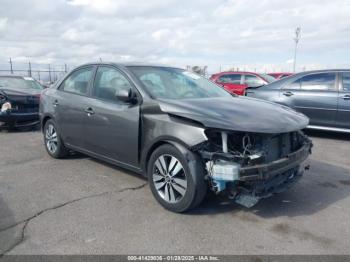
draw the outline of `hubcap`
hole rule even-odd
[[[57,149],[57,145],[58,143],[57,138],[57,134],[53,125],[51,124],[49,124],[46,130],[45,135],[46,142],[46,146],[50,153],[55,153]]]
[[[166,201],[170,203],[176,203],[180,201],[186,193],[187,187],[187,178],[183,167],[178,159],[173,156],[169,155],[162,155],[154,162],[153,173],[153,182],[156,189],[160,197]]]

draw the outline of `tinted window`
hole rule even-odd
[[[241,75],[239,74],[226,74],[228,75],[223,75],[219,77],[218,82],[222,83],[239,84],[241,83]]]
[[[301,89],[308,90],[334,90],[335,88],[335,73],[320,73],[318,74],[313,74],[307,75],[301,78],[300,81],[301,85]]]
[[[343,83],[343,87],[344,91],[350,91],[350,72],[344,72],[343,74],[342,72]]]
[[[256,87],[261,86],[265,84],[263,80],[254,75],[245,75],[245,81],[244,83],[249,87]]]
[[[298,79],[296,80],[285,87],[285,89],[294,89],[292,90],[300,89],[301,85],[300,87],[300,79]]]
[[[156,67],[134,67],[128,67],[138,79],[143,83],[144,87],[154,98],[173,99],[182,99],[220,97],[232,97],[229,93],[222,88],[205,78],[191,72],[176,68]]]
[[[109,67],[99,67],[96,74],[93,92],[94,96],[101,99],[115,101],[117,100],[116,95],[117,91],[123,89],[130,90],[131,86],[129,81],[117,70],[113,68]]]
[[[88,84],[92,76],[93,72],[93,67],[87,67],[75,71],[61,84],[60,89],[61,90],[78,94],[86,95],[88,91]]]

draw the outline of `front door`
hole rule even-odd
[[[339,91],[338,106],[337,119],[336,123],[337,127],[350,129],[350,72],[343,72],[342,75],[341,87]]]
[[[336,85],[336,73],[332,72],[326,73],[315,73],[306,75],[286,86],[280,90],[280,100],[282,103],[290,106],[296,110],[306,115],[310,120],[310,125],[327,126],[334,126],[336,117],[337,107],[338,91]]]
[[[126,103],[118,100],[115,95],[118,89],[134,89],[134,87],[123,73],[114,67],[104,66],[100,66],[97,70],[93,86],[91,100],[89,107],[88,119],[84,133],[86,133],[86,149],[92,152],[128,165],[134,167],[138,167],[139,124],[139,104],[134,104]]]

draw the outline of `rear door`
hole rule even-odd
[[[95,67],[93,66],[86,66],[88,67],[79,68],[71,73],[60,85],[52,101],[51,101],[55,109],[55,120],[62,135],[65,143],[81,148],[84,148],[84,141],[85,137],[84,126],[86,118],[86,114],[84,111],[89,103],[89,91]]]
[[[221,85],[228,91],[239,95],[243,95],[246,87],[247,86],[243,84],[242,74],[224,74],[219,77],[216,82]]]
[[[336,72],[326,72],[324,73],[314,73],[306,75],[289,84],[280,90],[280,99],[282,103],[290,106],[296,110],[303,113],[310,118],[310,125],[329,126],[335,126],[337,107],[338,92],[336,82]]]
[[[350,130],[350,72],[342,72],[341,75],[340,80],[340,85],[338,102],[338,106],[337,119],[336,121],[337,127],[344,128],[349,128]]]

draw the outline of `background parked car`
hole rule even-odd
[[[30,77],[16,76],[11,75],[9,76],[0,76],[0,122],[1,126],[16,127],[31,126],[39,123],[39,104],[40,94],[43,88],[37,81]]]
[[[292,73],[284,73],[278,72],[280,73],[269,73],[267,74],[273,77],[277,80],[281,79],[285,77],[293,75]]]
[[[268,75],[255,73],[251,72],[220,72],[222,73],[213,74],[210,78],[210,80],[224,87],[228,91],[235,94],[240,95],[244,95],[246,87],[257,87],[265,85],[270,83],[276,80],[276,79]]]
[[[310,118],[309,128],[331,130],[337,131],[350,132],[350,70],[320,70],[300,73],[265,86],[254,89],[247,90],[247,96],[264,99],[289,106],[298,111],[303,113]]]

